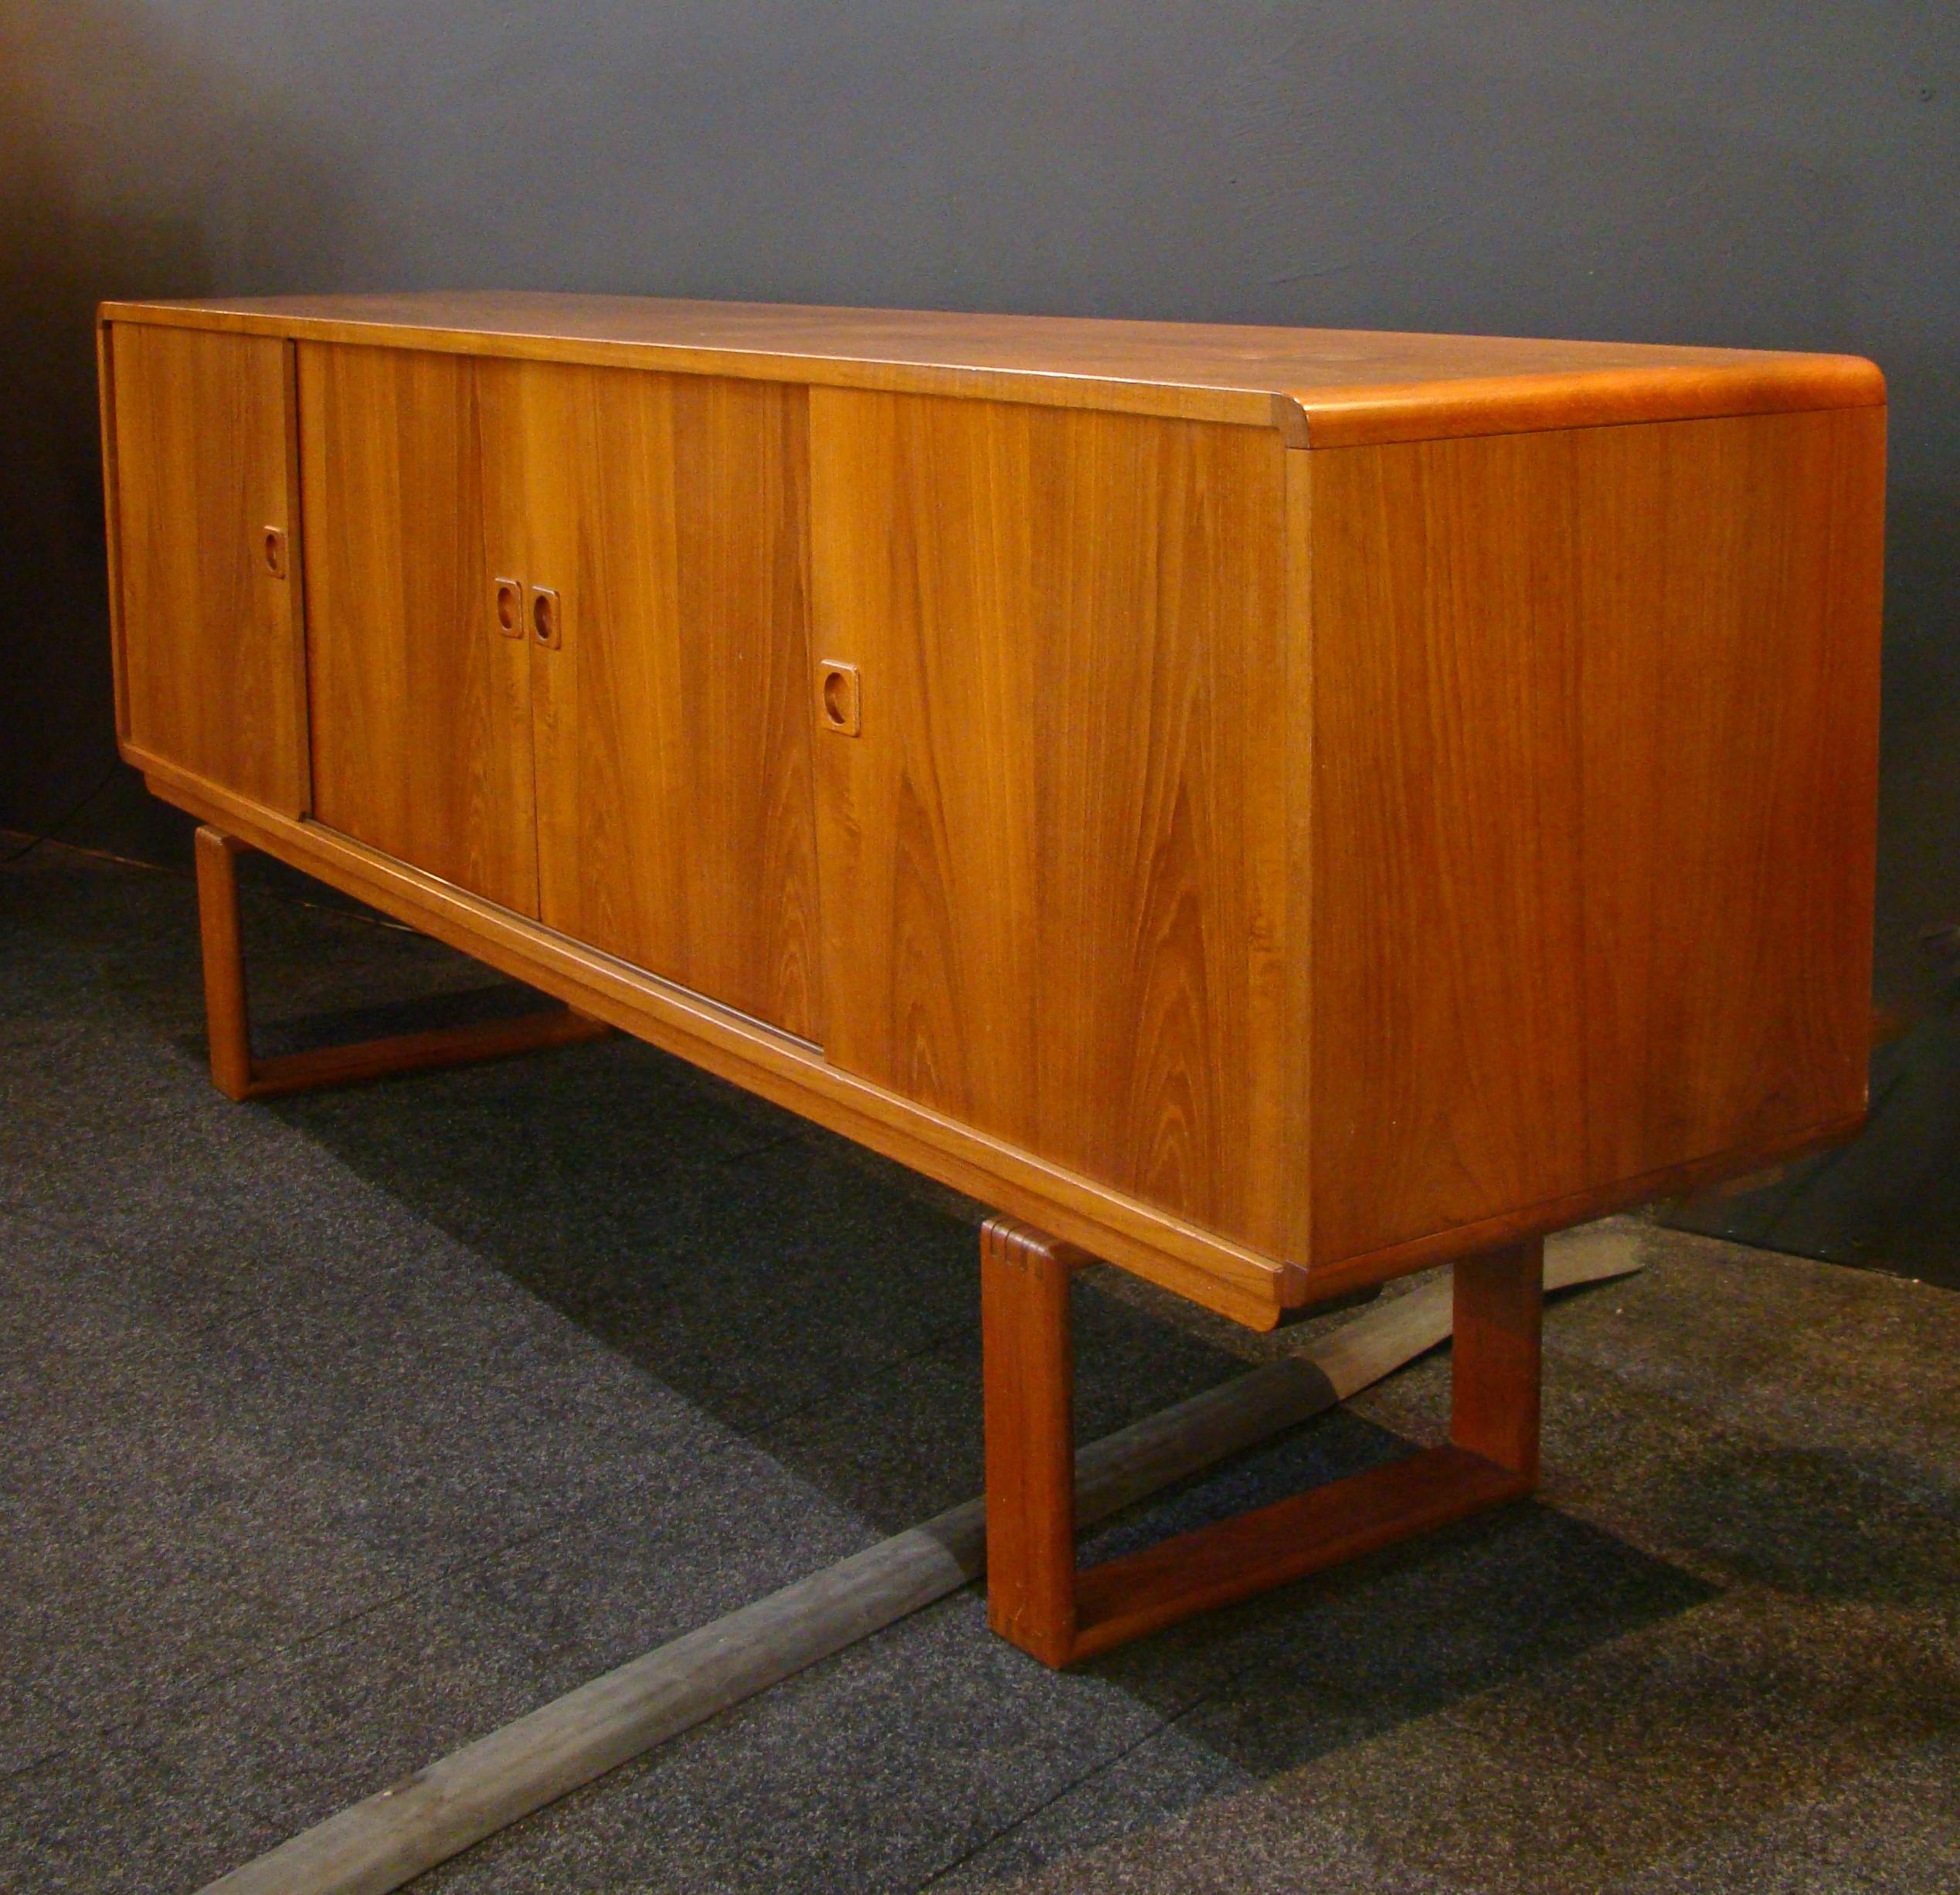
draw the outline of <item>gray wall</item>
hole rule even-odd
[[[1955,294],[1960,219],[1960,7],[1836,0],[1800,5],[1291,4],[810,4],[809,0],[0,0],[0,267],[5,282],[0,569],[6,580],[0,821],[27,827],[56,817],[102,779],[111,758],[90,311],[104,295],[492,285],[1618,338],[1849,350],[1874,356],[1891,379],[1894,423],[1880,985],[1901,997],[1923,983],[1912,936],[1960,912],[1960,434]],[[111,782],[64,832],[145,848],[171,842],[127,784]]]

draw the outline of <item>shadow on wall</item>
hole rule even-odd
[[[1932,433],[1954,425],[1954,411],[1931,375],[1931,413],[1904,412],[1915,391],[1894,377],[1887,548],[1887,598],[1879,844],[1878,993],[1928,1015],[1960,1014],[1949,984],[1955,962],[1948,930],[1960,924],[1960,491],[1948,467],[1932,470],[1907,432]],[[1960,377],[1947,381],[1960,394]]]
[[[225,85],[222,70],[178,56],[135,9],[79,0],[16,0],[0,19],[0,413],[6,417],[6,452],[0,457],[0,567],[7,590],[6,688],[0,696],[0,821],[35,830],[55,823],[88,796],[90,831],[137,854],[168,856],[183,849],[182,820],[152,800],[115,759],[93,322],[95,305],[105,297],[195,296],[235,277],[258,281],[278,275],[277,253],[300,246],[328,272],[343,214],[303,158]],[[219,190],[234,211],[231,230],[213,233],[208,209]]]

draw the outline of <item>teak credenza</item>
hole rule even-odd
[[[491,294],[106,304],[99,331],[120,741],[155,793],[195,815],[214,1076],[239,1097],[625,1029],[1001,1209],[983,1238],[991,1609],[997,1628],[1054,1663],[1527,1489],[1536,1474],[1539,1241],[1547,1231],[1847,1136],[1864,1111],[1874,819],[1885,394],[1878,371],[1855,358],[1629,345]],[[1453,1439],[1408,1461],[1078,1576],[1071,1513],[1068,1272],[1100,1257],[1248,1324],[1436,1262],[1459,1259]],[[233,864],[243,846],[272,854],[567,1003],[534,1021],[261,1062],[249,1048]]]

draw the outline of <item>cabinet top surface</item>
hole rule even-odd
[[[475,291],[321,295],[104,304],[102,319],[816,383],[1033,402],[1277,426],[1292,445],[1323,447],[1700,416],[1880,404],[1884,379],[1872,363],[1853,356],[1625,343],[855,308],[523,292]]]

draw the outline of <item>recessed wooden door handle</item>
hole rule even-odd
[[[562,639],[562,609],[561,598],[556,589],[535,586],[529,588],[531,628],[537,642],[551,649],[559,649]]]
[[[282,579],[287,576],[287,534],[284,529],[269,525],[263,528],[262,552],[265,568],[272,576]]]
[[[493,580],[494,617],[498,633],[510,638],[521,638],[525,634],[525,586],[520,579],[500,577]]]
[[[845,663],[826,661],[819,665],[818,700],[820,715],[825,728],[838,735],[856,737],[861,730],[861,692],[858,667]]]

